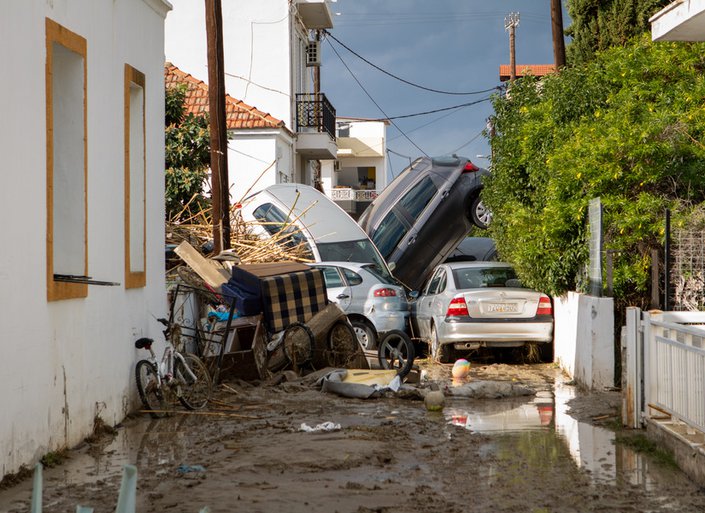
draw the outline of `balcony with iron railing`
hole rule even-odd
[[[357,189],[350,187],[344,187],[336,186],[330,190],[330,196],[332,200],[347,212],[356,220],[365,209],[377,196],[377,190],[371,190]]]
[[[337,147],[335,140],[335,133],[336,111],[323,93],[296,94],[296,113],[297,151],[302,155],[310,159],[336,159]]]

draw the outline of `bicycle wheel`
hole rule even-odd
[[[153,363],[147,360],[140,360],[136,365],[135,375],[136,383],[139,395],[144,407],[149,413],[151,417],[156,418],[165,417],[168,413],[168,405],[162,387],[160,387],[157,375],[157,368]]]
[[[185,363],[196,378],[194,379],[184,366],[184,362],[176,358],[174,364],[174,371],[178,386],[177,396],[182,405],[189,410],[195,410],[204,408],[207,404],[212,392],[212,382],[207,368],[203,362],[195,355],[188,353],[183,355]]]
[[[380,365],[383,369],[397,369],[397,374],[402,377],[406,376],[412,368],[415,353],[413,343],[407,334],[399,330],[392,330],[385,335],[378,348],[378,358]]]

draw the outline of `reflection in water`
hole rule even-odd
[[[606,429],[578,421],[569,415],[567,403],[575,396],[575,387],[557,381],[553,389],[539,392],[531,401],[506,400],[475,402],[471,406],[448,406],[444,412],[448,424],[492,436],[482,450],[497,457],[523,461],[531,471],[544,471],[566,460],[571,461],[587,474],[593,483],[639,486],[646,490],[653,490],[657,481],[668,480],[671,473],[657,465],[650,465],[647,458],[625,446],[615,444],[615,433]],[[489,484],[494,481],[492,469],[487,468],[487,477]]]

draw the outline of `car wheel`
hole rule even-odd
[[[368,350],[376,348],[377,338],[374,329],[364,321],[359,320],[351,321],[354,331],[363,349]]]
[[[435,325],[431,325],[431,355],[432,359],[436,360],[441,363],[448,363],[450,359],[449,354],[449,349],[448,345],[441,345],[438,339],[437,330]]]
[[[477,227],[484,229],[488,228],[489,224],[491,223],[492,215],[489,209],[485,205],[479,196],[474,198],[471,204],[470,210],[471,220]]]

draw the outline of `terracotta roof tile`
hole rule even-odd
[[[516,76],[520,77],[528,75],[532,75],[536,77],[541,77],[550,74],[555,73],[556,70],[554,65],[522,65],[516,64]],[[506,65],[502,64],[499,69],[500,81],[506,81],[510,79],[510,65]]]
[[[187,88],[185,103],[185,113],[199,115],[208,112],[209,103],[208,96],[208,84],[180,70],[170,62],[166,62],[164,67],[165,81],[165,87],[173,87],[180,84],[186,84]],[[279,128],[286,128],[284,122],[278,119],[226,94],[226,119],[227,129]]]

